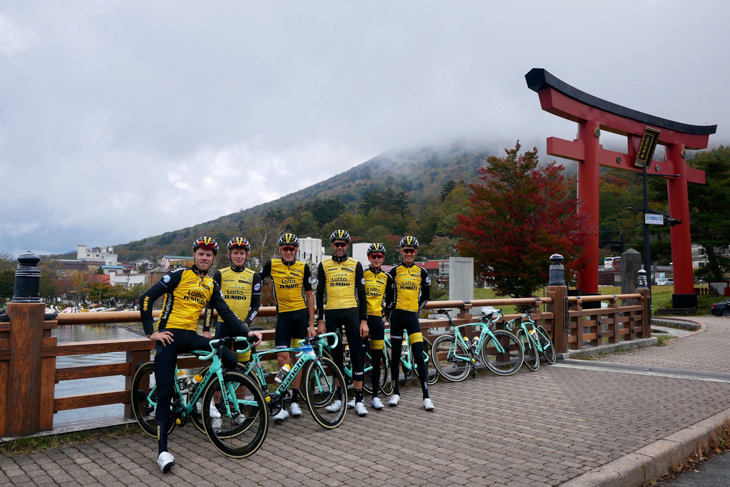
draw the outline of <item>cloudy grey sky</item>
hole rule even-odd
[[[719,124],[712,146],[730,140],[728,1],[585,1],[462,1],[272,2],[122,1],[20,2],[0,0],[0,252],[64,252],[80,244],[113,245],[196,224],[285,195],[345,170],[387,150],[436,144],[462,137],[511,143],[518,139],[538,144],[541,155],[548,135],[573,139],[576,125],[541,111],[537,95],[526,87],[524,74],[539,66],[585,92],[651,114],[691,124]]]

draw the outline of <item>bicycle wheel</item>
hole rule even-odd
[[[208,437],[216,448],[225,455],[235,458],[244,458],[256,452],[264,442],[268,431],[268,409],[264,396],[260,389],[251,378],[239,372],[229,371],[223,373],[223,379],[222,383],[217,377],[213,377],[206,386],[203,396],[203,405],[209,404],[218,394],[221,400],[217,407],[221,417],[212,419],[209,407],[202,407],[203,421]]]
[[[522,346],[516,337],[507,331],[499,330],[494,332],[486,339],[481,352],[483,361],[488,368],[493,372],[499,375],[510,375],[516,372],[521,366],[524,359]]]
[[[436,383],[440,375],[435,366],[434,361],[432,347],[431,342],[424,338],[423,340],[424,352],[424,356],[427,373],[427,379],[426,381],[428,385],[432,385]],[[413,362],[414,370],[417,377],[420,379],[418,368],[414,360]],[[413,357],[413,354],[411,350],[411,357]]]
[[[557,356],[555,348],[553,342],[550,340],[549,335],[543,326],[538,326],[537,328],[541,347],[543,348],[542,354],[545,359],[549,364],[553,364],[556,362]]]
[[[153,437],[157,438],[157,428],[155,417],[157,402],[157,394],[155,377],[154,372],[154,362],[150,361],[139,365],[133,379],[131,390],[131,406],[136,419],[146,434]],[[168,435],[175,427],[175,422],[170,420]]]
[[[364,365],[364,372],[363,389],[365,393],[372,394],[372,364],[371,351],[366,354]],[[387,364],[381,353],[380,367],[379,390],[382,390],[387,380],[388,370]]]
[[[453,335],[442,335],[436,339],[433,345],[434,363],[436,370],[446,379],[453,382],[457,382],[462,381],[467,378],[471,368],[471,362],[455,356],[468,357],[469,353],[464,344],[456,340]]]
[[[527,334],[524,329],[520,328],[517,332],[517,338],[523,348],[524,354],[524,364],[532,371],[538,371],[540,364],[540,356],[535,344]]]
[[[333,429],[340,425],[344,419],[347,409],[347,391],[341,371],[330,359],[323,357],[318,361],[312,362],[310,366],[306,367],[304,378],[304,387],[308,406],[316,422],[326,429]],[[336,401],[341,401],[341,407],[336,411],[328,411],[326,407]],[[342,386],[336,386],[336,381]]]

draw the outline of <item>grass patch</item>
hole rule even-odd
[[[26,454],[31,452],[86,442],[98,439],[107,438],[117,438],[143,434],[140,426],[136,423],[129,423],[129,424],[87,431],[74,432],[65,434],[41,436],[16,439],[0,444],[0,453],[8,457],[19,454]]]
[[[663,347],[661,346],[666,346],[666,343],[676,337],[670,335],[664,334],[659,334],[655,335],[652,335],[658,339],[656,346]]]

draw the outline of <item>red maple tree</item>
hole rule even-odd
[[[475,273],[501,296],[524,297],[532,296],[538,288],[549,283],[549,255],[559,252],[565,259],[566,279],[586,265],[587,259],[583,251],[588,235],[596,230],[588,227],[587,220],[576,213],[578,203],[562,173],[563,167],[554,162],[540,167],[536,148],[521,155],[519,140],[513,150],[505,149],[506,157],[489,156],[478,172],[481,183],[470,185],[472,195],[468,215],[457,215],[458,225],[451,230],[460,238],[457,247],[461,256],[475,257]]]

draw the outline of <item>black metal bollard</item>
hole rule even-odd
[[[17,259],[20,265],[15,274],[14,291],[12,301],[14,303],[40,303],[40,278],[41,274],[37,266],[40,261],[39,257],[29,251],[21,255]]]

